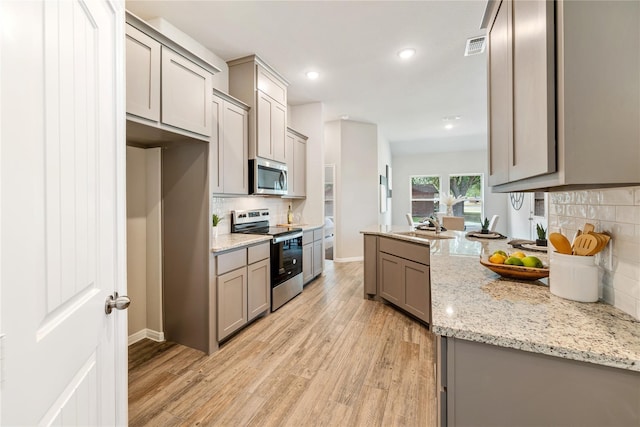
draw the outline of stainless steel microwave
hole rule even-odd
[[[261,158],[249,159],[249,193],[261,195],[287,195],[287,177],[288,173],[286,164],[281,163]]]

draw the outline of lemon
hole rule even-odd
[[[529,267],[537,268],[541,268],[544,266],[543,265],[540,259],[534,256],[527,256],[521,259],[521,260],[524,266]]]
[[[511,265],[523,266],[523,261],[518,257],[512,255],[512,256],[508,258],[505,260],[504,264]]]
[[[492,263],[497,264],[504,264],[505,260],[508,258],[499,253],[495,253],[489,257],[489,261]]]
[[[492,254],[499,254],[505,257],[506,258],[508,257],[507,253],[501,250],[497,250]]]
[[[522,252],[518,251],[511,254],[511,257],[514,257],[522,259],[523,258],[527,256]]]

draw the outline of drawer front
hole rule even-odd
[[[303,234],[302,244],[305,245],[313,242],[313,240],[314,234],[312,230],[308,230],[310,231],[304,231]]]
[[[268,242],[254,246],[248,247],[248,264],[252,264],[259,261],[266,259],[270,257],[270,248],[271,242]]]
[[[388,238],[380,237],[379,242],[379,249],[380,251],[422,264],[429,265],[429,260],[430,248],[431,247]]]
[[[217,257],[217,276],[224,274],[228,272],[247,265],[247,248],[243,248],[241,249],[219,255]]]
[[[257,69],[257,88],[269,96],[276,101],[285,106],[287,102],[287,86],[271,73],[259,65],[256,65]]]
[[[314,241],[322,240],[323,238],[323,228],[320,228],[313,231],[314,237]]]

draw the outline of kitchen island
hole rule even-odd
[[[561,424],[590,425],[640,425],[640,322],[614,307],[603,303],[580,303],[563,299],[550,293],[545,280],[528,282],[502,278],[479,264],[479,256],[487,256],[499,249],[513,251],[504,240],[467,238],[464,232],[445,232],[444,236],[410,235],[411,226],[375,226],[362,231],[365,236],[365,295],[377,285],[369,282],[377,278],[379,256],[372,256],[372,247],[380,238],[393,239],[429,247],[431,316],[430,327],[437,337],[441,425],[548,425]],[[544,263],[548,263],[546,254],[539,254]]]

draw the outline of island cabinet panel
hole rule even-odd
[[[378,238],[376,236],[365,234],[364,237],[364,293],[365,298],[377,294],[377,275],[376,271],[377,245]]]
[[[377,284],[379,296],[421,320],[427,323],[431,322],[430,276],[429,257],[429,246],[384,237],[380,237],[378,241],[377,274]],[[365,265],[365,272],[369,267]]]
[[[429,317],[431,305],[430,296],[430,276],[429,266],[406,260],[403,264],[403,278],[405,297],[405,309],[412,314],[425,321],[430,321]]]
[[[454,338],[439,337],[439,359],[447,359],[438,366],[438,383],[442,383],[446,396],[440,396],[441,408],[447,412],[440,414],[441,425],[454,426],[471,425],[494,426],[534,426],[567,425],[592,426],[640,426],[640,372],[614,368]]]
[[[389,254],[379,253],[379,268],[380,296],[389,301],[399,306],[403,306],[404,296],[402,279],[403,271],[403,259]]]

